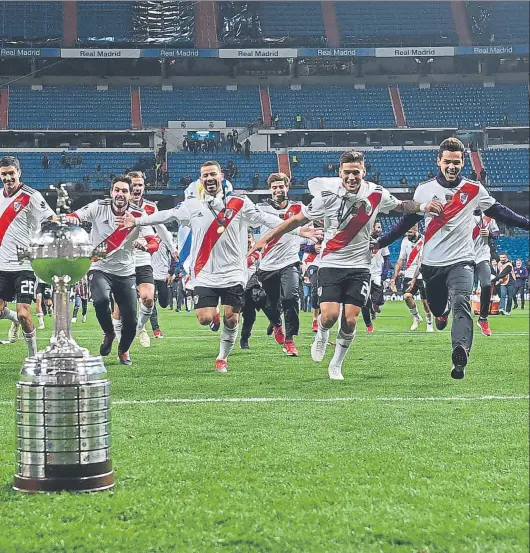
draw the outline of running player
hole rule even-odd
[[[53,313],[52,290],[52,286],[44,282],[37,278],[36,295],[35,294],[36,313],[39,324],[38,329],[45,329],[44,316],[45,314],[52,315]]]
[[[153,336],[157,339],[163,339],[164,337],[159,325],[158,316],[157,303],[164,309],[168,307],[169,302],[170,286],[175,278],[175,272],[177,263],[175,259],[175,253],[173,248],[169,248],[165,243],[161,243],[158,250],[152,256],[151,261],[153,269],[153,275],[155,286],[155,295],[153,308],[150,321],[153,332]]]
[[[380,186],[363,179],[366,174],[363,152],[352,151],[343,153],[340,159],[339,178],[319,178],[309,182],[314,198],[309,205],[303,207],[300,213],[289,219],[268,234],[254,248],[264,247],[270,242],[310,220],[324,220],[325,237],[320,256],[318,276],[318,292],[320,305],[319,328],[310,352],[314,361],[321,362],[324,358],[330,330],[338,320],[342,310],[341,322],[334,355],[328,367],[328,376],[334,380],[343,380],[342,364],[355,335],[357,319],[368,298],[370,289],[370,242],[373,226],[379,212],[387,212],[393,209],[405,213],[414,213],[426,208],[435,213],[439,212],[440,206],[433,204],[421,206],[415,202],[409,201],[401,202]]]
[[[428,303],[439,331],[447,327],[449,314],[453,310],[452,336],[452,363],[451,376],[455,379],[463,379],[473,339],[473,324],[470,301],[473,285],[475,255],[472,234],[475,224],[474,213],[477,208],[486,215],[507,224],[529,230],[530,221],[496,202],[480,183],[465,178],[460,174],[464,164],[465,148],[461,141],[455,138],[448,138],[440,144],[437,160],[439,171],[436,177],[421,184],[415,189],[414,200],[423,203],[435,201],[443,204],[443,211],[438,217],[425,213],[426,225],[421,272],[425,281]],[[406,215],[391,230],[378,240],[378,247],[390,245],[421,219],[419,215]]]
[[[30,357],[37,353],[36,332],[30,313],[30,306],[34,298],[36,278],[29,260],[19,261],[18,252],[20,248],[25,249],[29,248],[31,234],[39,230],[42,223],[48,220],[55,220],[55,214],[39,192],[23,184],[21,180],[21,166],[17,157],[7,156],[0,159],[0,176],[3,186],[0,193],[0,318],[12,321],[8,337],[10,342],[16,341],[22,328]],[[16,313],[8,309],[6,303],[16,300]]]
[[[239,315],[244,299],[244,286],[247,281],[247,272],[248,226],[255,227],[268,224],[272,229],[279,221],[278,217],[261,212],[256,207],[247,197],[241,197],[234,194],[227,197],[223,191],[221,167],[217,161],[207,161],[201,167],[201,178],[202,191],[198,197],[185,200],[179,207],[137,219],[129,214],[125,214],[120,220],[127,229],[139,225],[159,224],[176,219],[181,225],[190,226],[193,235],[192,248],[192,283],[194,290],[194,301],[197,319],[201,325],[210,325],[216,314],[219,299],[224,306],[224,324],[221,336],[220,350],[215,364],[216,372],[227,372],[227,358],[233,349],[237,336]],[[315,233],[309,230],[305,235],[312,237]]]
[[[413,320],[410,330],[415,331],[423,320],[419,314],[415,300],[415,296],[419,293],[423,304],[427,325],[427,332],[434,332],[432,317],[427,300],[426,292],[421,272],[421,260],[424,237],[420,234],[418,225],[417,224],[407,231],[406,235],[401,244],[399,258],[394,269],[394,273],[390,283],[391,288],[394,293],[397,293],[396,280],[400,275],[403,265],[405,265],[403,285],[403,298],[413,318]]]
[[[73,314],[71,322],[76,324],[78,312],[80,307],[82,307],[82,323],[86,323],[87,317],[87,313],[89,294],[89,290],[88,281],[86,275],[75,285],[75,292],[74,307]]]

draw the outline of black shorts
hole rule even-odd
[[[419,291],[422,300],[426,300],[427,296],[426,295],[426,291],[423,279],[417,279],[413,288],[411,292],[414,297]],[[406,291],[412,279],[413,278],[404,278],[403,283],[403,294]]]
[[[141,284],[154,284],[153,270],[152,266],[148,265],[144,265],[135,268],[136,282],[136,286],[139,286]]]
[[[36,296],[40,295],[45,299],[51,299],[52,297],[52,286],[46,283],[41,282],[37,285]]]
[[[9,302],[15,300],[17,304],[31,304],[34,299],[36,279],[35,274],[31,271],[26,270],[22,271],[0,271],[0,298],[5,302]]]
[[[370,294],[370,271],[367,269],[360,269],[324,268],[320,267],[318,273],[318,291],[319,303],[328,302],[347,304],[363,307],[366,303]]]
[[[193,298],[195,309],[209,307],[217,307],[220,298],[221,304],[237,308],[241,308],[244,304],[245,295],[245,291],[242,285],[238,285],[227,288],[214,288],[198,286],[194,287]]]
[[[311,304],[313,309],[317,309],[319,307],[318,286],[318,272],[319,268],[315,265],[312,265],[307,268],[306,275],[309,277],[311,289]]]

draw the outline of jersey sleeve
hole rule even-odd
[[[151,215],[143,215],[136,220],[136,226],[153,225],[158,225],[172,221],[176,221],[183,226],[189,226],[191,221],[191,214],[185,200],[179,207],[168,210],[157,211]]]
[[[307,206],[303,205],[301,211],[306,218],[313,221],[316,220],[320,220],[324,218],[326,213],[325,206],[325,202],[321,195],[316,195]]]
[[[173,239],[173,235],[169,232],[165,225],[161,224],[159,225],[155,225],[155,230],[160,237],[162,242],[167,246],[171,253],[175,252],[177,249]]]
[[[380,206],[380,210],[384,213],[388,213],[396,208],[400,201],[387,190],[383,189],[381,201]]]
[[[400,251],[398,259],[405,261],[407,260],[407,254],[404,240],[402,240],[401,244]]]
[[[383,257],[386,257],[390,255],[390,251],[388,247],[385,247],[380,250]]]
[[[489,194],[485,188],[481,183],[479,186],[478,201],[478,205],[480,209],[484,212],[488,209],[492,207],[496,202],[495,198],[489,195]]]
[[[78,218],[80,222],[94,223],[95,215],[96,217],[97,200],[96,200],[73,212],[70,216],[74,216]]]
[[[495,220],[496,219],[491,219],[489,223],[489,229],[490,233],[495,233],[500,231],[500,230]]]
[[[31,195],[31,212],[32,216],[37,223],[40,224],[56,214],[54,212],[43,197],[40,192],[36,191]]]

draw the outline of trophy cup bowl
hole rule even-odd
[[[110,384],[106,377],[106,371],[101,356],[91,356],[88,351],[77,344],[72,336],[69,303],[69,288],[87,273],[95,252],[88,234],[81,228],[61,218],[58,222],[46,222],[32,240],[28,249],[18,256],[30,260],[35,274],[42,280],[55,286],[53,294],[55,315],[53,335],[46,349],[25,360],[17,388],[17,471],[14,481],[14,489],[29,492],[60,491],[97,491],[112,488],[114,481],[110,452],[110,411],[109,398]]]

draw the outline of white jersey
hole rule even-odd
[[[472,236],[474,245],[475,261],[476,264],[486,261],[489,263],[491,259],[491,254],[488,237],[484,237],[480,236],[480,230],[488,229],[490,233],[498,232],[499,228],[495,220],[485,215],[478,216],[474,215],[475,225],[472,232]]]
[[[475,222],[473,213],[478,207],[482,212],[488,209],[497,202],[480,183],[464,179],[454,188],[446,188],[439,184],[435,178],[421,184],[417,187],[413,199],[421,204],[436,200],[444,204],[444,211],[439,217],[432,217],[426,212],[425,217],[425,235],[423,253],[423,265],[441,267],[464,261],[474,262],[475,256],[472,233]]]
[[[391,255],[388,247],[384,247],[372,253],[372,258],[370,268],[371,281],[379,286],[381,285],[382,279],[382,274],[384,266],[384,257]]]
[[[357,194],[349,193],[343,186],[340,178],[319,178],[309,182],[317,181],[321,187],[309,205],[302,208],[302,212],[307,219],[314,220],[324,219],[324,238],[318,264],[320,268],[350,268],[369,269],[371,262],[370,241],[372,229],[379,212],[387,213],[396,207],[400,202],[384,188],[369,181],[363,181]]]
[[[196,198],[187,199],[178,207],[148,216],[143,216],[139,219],[138,224],[158,224],[173,220],[184,226],[189,226],[193,236],[191,258],[191,288],[201,287],[226,288],[238,285],[244,286],[247,281],[247,273],[248,227],[257,227],[264,225],[273,228],[281,223],[280,218],[259,211],[248,197],[232,195],[225,199],[221,193],[216,196],[207,196],[200,199]]]
[[[288,233],[272,241],[266,246],[262,252],[262,258],[260,264],[260,270],[265,271],[275,271],[296,263],[300,261],[299,253],[301,244],[304,241],[298,236]],[[302,202],[296,202],[288,201],[287,206],[282,209],[277,209],[267,202],[257,203],[257,208],[261,211],[269,214],[278,218],[278,224],[287,219],[300,213],[303,206]],[[266,227],[264,232],[259,233],[263,235],[267,233],[270,229]]]
[[[151,259],[151,263],[153,270],[153,276],[154,280],[165,281],[167,276],[169,272],[172,261],[172,251],[168,248],[166,244],[161,243],[157,251],[153,253]]]
[[[247,282],[257,271],[260,266],[261,254],[260,252],[254,252],[253,254],[247,257]]]
[[[177,251],[171,234],[164,225],[157,225],[153,228],[159,236],[161,240],[172,252]],[[134,252],[135,258],[135,267],[139,267],[148,265],[152,265],[152,258],[151,253],[137,249],[136,248]],[[157,212],[158,209],[155,203],[142,198],[140,203],[134,204],[146,213],[145,214],[150,215]]]
[[[130,276],[135,274],[134,251],[133,242],[140,236],[154,236],[153,228],[141,229],[137,228],[126,229],[117,225],[111,199],[99,199],[70,214],[76,217],[82,222],[88,222],[92,224],[91,235],[90,233],[91,242],[94,247],[103,246],[107,254],[105,259],[94,261],[91,266],[91,270],[97,270],[119,276]],[[143,212],[131,204],[127,210],[136,217],[141,217]]]
[[[55,214],[39,192],[23,184],[12,196],[6,196],[5,188],[0,189],[0,270],[12,272],[28,270],[32,271],[30,260],[18,261],[18,248],[26,249],[30,246],[31,236],[40,230],[40,225]]]
[[[403,262],[404,271],[403,273],[405,278],[414,278],[417,269],[420,261],[424,244],[424,238],[421,234],[416,242],[412,242],[407,236],[402,240],[399,257]],[[417,280],[422,279],[421,271],[417,276]]]

